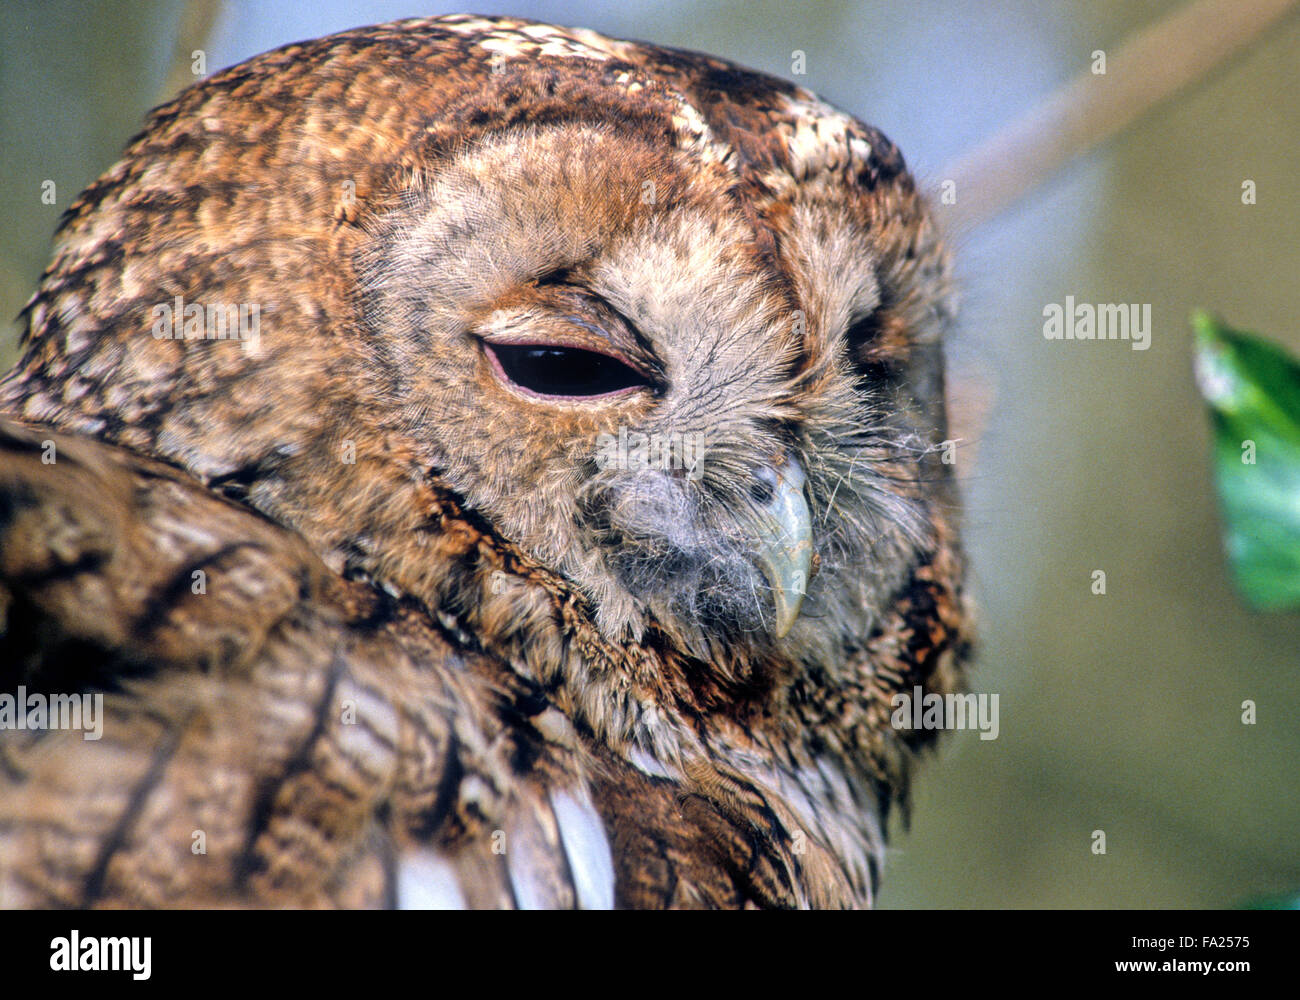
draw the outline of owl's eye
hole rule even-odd
[[[489,343],[484,345],[500,374],[508,381],[532,394],[555,397],[589,397],[604,396],[639,387],[647,387],[651,384],[646,377],[614,358],[600,353],[566,346],[537,344],[511,345]]]

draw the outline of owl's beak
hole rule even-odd
[[[772,590],[775,608],[774,634],[780,639],[788,634],[798,616],[806,591],[812,556],[812,535],[811,516],[803,491],[806,476],[799,464],[792,459],[778,468],[765,467],[754,473],[763,499],[754,506],[758,524],[756,558]]]

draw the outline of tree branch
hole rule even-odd
[[[1210,70],[1244,48],[1297,7],[1297,0],[1197,0],[1130,37],[1108,58],[1105,75],[1084,71],[1031,111],[949,166],[938,176],[956,181],[957,202],[945,213],[957,231],[969,231],[999,215],[1064,166],[1081,157],[1184,88],[1202,79]]]

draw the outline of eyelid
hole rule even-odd
[[[508,339],[522,335],[555,344],[609,355],[656,382],[664,382],[664,372],[650,341],[637,330],[634,322],[596,288],[589,277],[567,272],[540,281],[515,287],[484,307],[475,326],[475,332],[491,342],[503,334]]]
[[[508,322],[492,324],[497,328],[476,331],[474,335],[489,345],[551,347],[586,351],[608,357],[656,383],[661,380],[658,372],[643,359],[620,350],[603,329],[582,318],[570,315],[524,316],[515,315]]]

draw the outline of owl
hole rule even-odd
[[[899,152],[885,136],[793,85],[708,56],[515,19],[450,16],[359,29],[274,50],[198,83],[155,111],[119,161],[71,205],[56,235],[53,258],[26,310],[22,357],[0,390],[0,691],[47,699],[46,723],[0,729],[0,906],[823,908],[870,906],[877,895],[888,820],[905,806],[910,764],[935,734],[893,725],[897,697],[957,690],[971,643],[943,402],[942,340],[955,315],[948,249]]]

